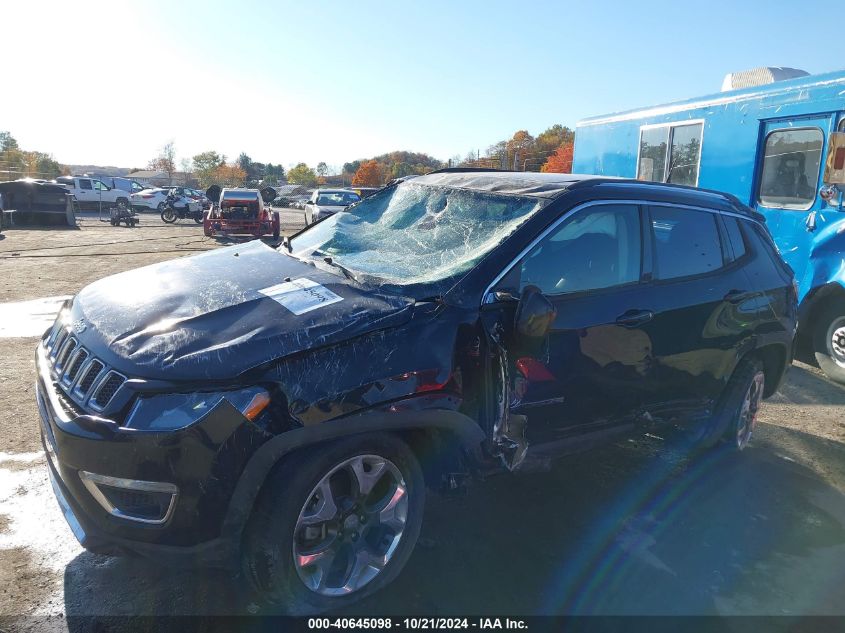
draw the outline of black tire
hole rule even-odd
[[[193,217],[194,221],[198,224],[202,224],[203,222],[203,216],[201,212],[196,212]]]
[[[323,444],[286,457],[271,474],[262,489],[244,534],[242,553],[242,570],[256,598],[261,605],[293,615],[312,614],[343,607],[377,591],[395,578],[408,560],[418,537],[423,515],[425,492],[423,474],[415,457],[406,444],[391,435],[383,434],[366,434]],[[295,531],[301,514],[306,510],[306,504],[316,498],[318,484],[338,466],[359,456],[375,456],[388,461],[400,471],[407,496],[406,517],[403,530],[392,554],[381,570],[358,589],[342,595],[328,596],[307,587],[294,562]],[[353,546],[342,544],[343,539],[360,539],[359,545],[368,548],[371,534],[366,523],[359,527],[356,516],[351,537],[347,529],[348,515],[345,521],[338,519],[321,523],[322,538],[333,538],[340,548]],[[332,507],[342,507],[351,499],[338,494]],[[328,537],[324,535],[331,530],[330,523],[340,532]],[[326,571],[320,574],[320,580],[325,574],[327,586],[330,573]],[[381,547],[384,536],[378,536],[376,545]],[[346,584],[342,572],[337,582]],[[345,470],[336,470],[342,481]],[[342,557],[336,555],[333,560],[343,562]],[[344,517],[343,512],[339,512],[333,516]],[[353,575],[351,566],[346,573]],[[383,529],[380,523],[374,529]],[[349,511],[355,515],[360,511]]]
[[[160,214],[161,219],[166,223],[174,224],[178,216],[176,212],[173,208],[169,207],[165,207]]]
[[[845,384],[845,299],[838,298],[828,302],[820,312],[814,318],[811,327],[813,328],[812,335],[814,356],[820,368],[832,380],[841,384]]]
[[[700,443],[701,448],[711,448],[720,444],[730,445],[733,449],[742,450],[746,447],[753,433],[759,408],[765,388],[765,376],[762,363],[754,358],[745,358],[740,362],[730,379],[716,407],[709,427]],[[750,410],[746,411],[746,400],[750,396]]]

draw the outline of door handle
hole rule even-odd
[[[724,295],[723,300],[732,304],[736,304],[740,303],[749,297],[750,293],[743,290],[733,289]]]
[[[653,320],[654,313],[649,310],[637,310],[631,309],[616,318],[616,324],[628,328],[633,328]]]

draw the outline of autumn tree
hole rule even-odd
[[[166,173],[168,177],[168,183],[172,185],[173,174],[176,170],[175,159],[175,146],[172,140],[164,145],[160,150],[158,156],[151,160],[148,165],[149,169],[160,171]]]
[[[555,151],[545,162],[540,169],[541,172],[556,173],[571,173],[573,160],[574,143],[570,141],[559,147]]]
[[[360,186],[373,187],[380,186],[383,182],[383,172],[381,167],[377,161],[373,159],[363,163],[354,174],[352,181],[352,186]]]
[[[227,164],[225,163],[220,165],[215,169],[214,176],[215,183],[221,186],[242,186],[247,176],[246,172],[237,163]]]
[[[309,167],[304,163],[299,163],[288,171],[287,178],[288,182],[292,184],[296,184],[308,187],[314,187],[317,183],[317,176],[314,170]]]

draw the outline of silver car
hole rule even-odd
[[[343,210],[348,206],[359,201],[362,198],[354,191],[346,189],[318,189],[312,195],[310,199],[305,205],[305,221],[307,226],[317,221]]]

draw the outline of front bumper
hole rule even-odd
[[[254,432],[234,407],[216,409],[195,425],[176,432],[132,432],[126,429],[96,428],[63,405],[60,392],[52,380],[48,361],[41,345],[36,356],[38,372],[36,395],[41,421],[40,429],[52,485],[60,507],[75,536],[86,549],[98,553],[132,552],[171,563],[231,567],[237,560],[237,543],[221,535],[221,528],[234,488],[246,462],[261,442],[249,434]],[[84,473],[95,473],[104,477],[167,483],[178,490],[178,499],[162,521],[139,521],[106,510],[92,491]]]

